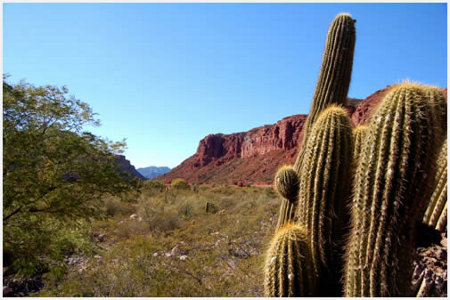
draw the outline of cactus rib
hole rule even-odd
[[[426,210],[423,218],[423,222],[428,225],[434,227],[438,230],[442,230],[444,224],[442,220],[444,220],[444,216],[446,212],[447,196],[447,141],[445,140],[442,147],[439,157],[438,162],[438,170],[436,174],[436,182],[433,193],[431,197]]]
[[[353,134],[353,141],[354,139],[353,147],[353,159],[354,165],[357,165],[362,148],[364,144],[364,140],[367,135],[367,130],[368,126],[366,125],[359,125],[354,128],[352,132]]]

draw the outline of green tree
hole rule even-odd
[[[102,199],[107,195],[117,195],[130,190],[136,186],[136,181],[127,179],[115,163],[115,154],[122,152],[125,145],[123,141],[115,143],[100,138],[82,129],[86,125],[100,125],[89,105],[69,95],[66,87],[44,86],[37,87],[24,82],[13,85],[3,83],[3,226],[4,250],[13,254],[13,264],[19,275],[40,273],[53,269],[63,268],[63,257],[69,253],[89,249],[89,220],[102,216],[103,208]]]

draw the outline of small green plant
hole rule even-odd
[[[213,214],[219,211],[218,207],[213,203],[208,201],[205,204],[205,212],[208,213],[213,213]]]

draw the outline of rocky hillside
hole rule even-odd
[[[253,129],[247,132],[234,133],[229,135],[221,134],[210,134],[200,141],[196,153],[171,171],[158,178],[168,182],[175,178],[180,177],[194,183],[211,183],[209,182],[236,184],[244,184],[250,182],[270,182],[274,171],[282,163],[292,163],[295,159],[302,127],[307,115],[295,115],[283,119],[272,125],[267,125]]]
[[[303,126],[307,115],[294,115],[283,119],[274,124],[255,128],[250,131],[230,134],[210,134],[201,140],[195,154],[184,161],[178,166],[162,176],[156,178],[168,182],[175,178],[183,178],[192,183],[222,183],[242,185],[251,184],[262,185],[271,184],[277,168],[284,164],[293,164],[295,160],[300,144]],[[377,105],[385,94],[389,86],[377,91],[362,101],[358,99],[349,98],[348,112],[354,124],[366,124]]]

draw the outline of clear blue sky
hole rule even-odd
[[[230,133],[244,131],[266,124],[272,124],[286,116],[308,112],[319,70],[327,29],[333,18],[338,12],[349,12],[356,20],[357,36],[352,80],[349,97],[364,98],[387,85],[406,79],[447,87],[447,4],[216,4],[68,4],[4,4],[3,51],[3,72],[11,75],[8,81],[15,83],[22,79],[37,85],[49,84],[68,87],[71,94],[90,104],[101,120],[103,126],[92,130],[98,135],[114,140],[127,139],[128,148],[125,154],[137,168],[153,165],[174,167],[195,152],[199,141],[209,133]]]

